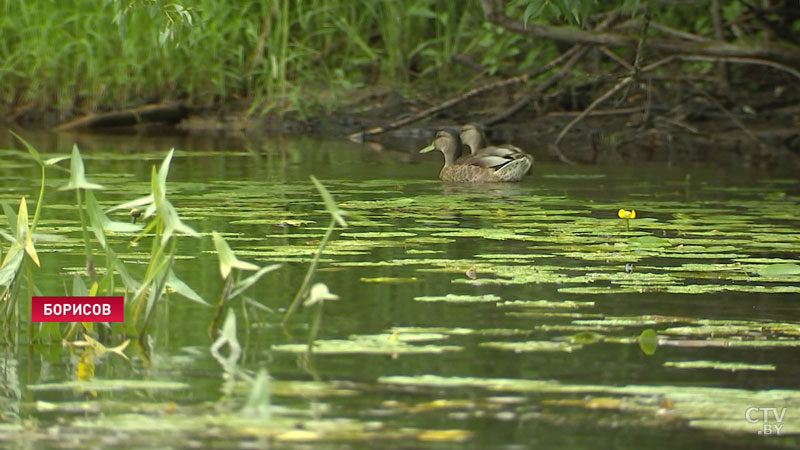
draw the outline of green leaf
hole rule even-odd
[[[121,232],[136,232],[142,229],[143,225],[116,221],[111,221],[105,214],[91,191],[86,191],[86,206],[92,229],[98,241],[104,249],[107,247],[104,231]]]
[[[82,297],[89,296],[89,293],[81,277],[78,273],[74,273],[73,277],[72,296],[80,296]]]
[[[316,188],[319,192],[323,199],[326,209],[335,221],[344,228],[348,226],[343,217],[346,213],[340,209],[329,192],[328,191],[317,178],[312,175],[310,177]]]
[[[18,233],[17,224],[17,214],[9,204],[3,201],[2,206],[3,210],[8,222],[10,229],[15,236]]]
[[[281,267],[281,264],[273,264],[261,268],[254,274],[235,284],[232,289],[230,296],[232,298],[236,297],[256,283],[264,274],[271,272]]]
[[[800,275],[800,265],[795,264],[791,263],[780,263],[778,264],[774,264],[768,265],[763,267],[758,270],[758,275],[766,277],[778,277],[785,276]]]
[[[65,160],[70,159],[70,155],[65,155],[63,156],[62,156],[50,158],[44,161],[45,166],[54,166],[58,163]],[[64,171],[68,170],[57,166],[55,168],[59,170],[64,170]]]
[[[13,131],[9,130],[9,132],[21,142],[26,148],[32,157],[40,166],[44,166],[45,162],[41,158],[39,152],[29,143],[19,135]]]
[[[36,250],[33,243],[32,234],[28,224],[28,214],[27,203],[25,197],[22,197],[17,215],[17,222],[18,228],[17,237],[17,241],[24,247],[25,251],[36,265],[40,267],[40,264]]]
[[[89,183],[85,176],[85,171],[84,164],[77,145],[74,145],[72,150],[70,172],[70,179],[67,185],[58,189],[63,190],[84,189],[88,190],[103,189],[101,185],[93,183]]]
[[[668,246],[670,242],[668,239],[656,237],[657,236],[643,236],[639,237],[634,237],[627,240],[629,244],[635,245],[646,248],[656,248]]]
[[[163,161],[158,171],[158,181],[160,189],[162,193],[166,194],[166,182],[169,172],[171,163],[174,153],[174,148],[169,151],[167,155]]]
[[[122,262],[110,248],[106,249],[107,255],[110,261],[110,265],[119,275],[127,289],[133,292],[137,292],[140,288],[141,284],[131,276]]]
[[[11,246],[0,268],[0,285],[7,286],[12,282],[23,260],[24,253],[20,244],[16,243]]]
[[[105,237],[103,222],[108,220],[104,215],[96,199],[91,191],[86,191],[86,207],[92,230],[101,246],[105,249],[107,244]]]
[[[539,0],[537,1],[533,1],[528,4],[522,16],[523,26],[527,28],[527,24],[531,19],[535,19],[540,17],[544,9],[547,5],[547,2],[543,0]]]
[[[243,270],[258,270],[259,266],[239,260],[223,238],[218,232],[214,231],[212,234],[215,247],[217,251],[220,264],[220,272],[223,279],[227,278],[233,268],[237,268]]]
[[[192,301],[205,305],[210,305],[206,301],[189,286],[175,275],[173,270],[170,268],[167,278],[166,283],[169,287],[182,296]]]
[[[166,243],[175,232],[187,234],[197,238],[201,236],[195,230],[182,222],[178,215],[176,210],[168,200],[164,199],[156,203],[159,204],[158,212],[164,224],[164,230],[162,236],[162,245]]]
[[[652,329],[644,329],[638,338],[638,341],[640,348],[645,355],[650,355],[654,354],[658,345],[658,337],[656,331]]]
[[[137,199],[120,204],[108,209],[109,213],[117,210],[126,209],[130,209],[135,207],[139,207],[154,204],[154,199],[152,194],[148,194],[147,196],[141,197]]]

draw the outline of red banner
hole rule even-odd
[[[94,297],[87,296],[83,297],[64,296],[60,297],[52,296],[33,296],[32,301],[32,322],[124,322],[124,297],[120,296]]]

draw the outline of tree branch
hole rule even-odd
[[[786,43],[772,43],[757,45],[740,45],[719,41],[710,41],[702,42],[677,39],[653,38],[647,40],[647,47],[679,54],[689,54],[718,57],[732,57],[765,59],[781,63],[787,66],[800,68],[800,48]],[[533,37],[589,45],[598,45],[621,46],[635,48],[640,40],[636,37],[609,32],[584,30],[567,26],[556,26],[536,24],[525,24],[504,14],[501,4],[493,0],[482,0],[481,3],[487,20],[506,29]]]

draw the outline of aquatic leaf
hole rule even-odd
[[[463,442],[469,439],[474,433],[470,431],[457,429],[448,429],[446,430],[426,430],[421,432],[417,437],[418,440],[424,442]]]
[[[0,267],[0,285],[6,286],[10,284],[14,279],[18,270],[22,263],[24,257],[24,253],[21,246],[15,243],[6,254]]]
[[[122,203],[107,210],[108,213],[115,211],[123,209],[128,209],[150,205],[148,206],[152,207],[154,203],[154,198],[152,194],[147,195],[134,200]],[[144,218],[148,217],[155,211],[154,208],[150,214],[145,211]]]
[[[188,389],[192,386],[186,383],[172,381],[146,380],[127,380],[123,379],[105,380],[96,379],[89,381],[70,381],[54,383],[30,384],[25,387],[32,391],[70,391],[75,390],[104,392],[109,391],[150,390],[177,390]]]
[[[138,280],[134,279],[130,274],[124,264],[109,247],[106,251],[110,267],[112,267],[121,278],[125,287],[132,292],[137,292],[141,286]]]
[[[313,347],[313,354],[420,354],[431,353],[436,354],[451,351],[458,351],[463,348],[456,346],[422,345],[412,345],[413,342],[448,339],[447,335],[439,333],[396,332],[389,334],[367,335],[355,335],[346,340],[339,339],[315,340]],[[272,350],[281,352],[304,353],[308,351],[308,344],[282,344],[273,346]]]
[[[85,176],[84,164],[79,151],[77,145],[73,145],[71,157],[70,175],[70,179],[67,185],[58,189],[61,190],[72,190],[76,189],[93,190],[104,189],[102,185],[88,182]]]
[[[594,307],[595,302],[591,301],[555,301],[541,300],[535,301],[517,300],[515,301],[506,301],[498,303],[497,306],[503,307],[512,306],[518,306],[528,308],[540,308],[573,309],[588,307]]]
[[[160,166],[158,172],[158,182],[161,192],[165,194],[167,191],[167,187],[166,183],[175,149],[171,148],[165,157]]]
[[[190,235],[199,239],[200,235],[194,229],[182,222],[173,205],[165,198],[160,201],[156,201],[157,208],[160,216],[164,223],[164,227],[161,241],[163,246],[171,238],[172,234],[176,232]]]
[[[89,291],[86,286],[80,274],[74,272],[72,279],[72,296],[83,297],[89,296]]]
[[[45,164],[36,148],[29,143],[23,138],[12,130],[7,130],[15,137],[24,145],[31,156],[40,166],[45,166]]]
[[[17,222],[17,215],[13,208],[6,202],[2,202],[2,207],[8,223],[9,228],[15,235],[18,231]],[[13,242],[17,239],[11,236],[4,233],[4,237],[11,242]]]
[[[590,344],[602,342],[607,340],[611,341],[614,338],[608,338],[604,335],[600,333],[594,331],[584,330],[573,335],[564,337],[559,339],[569,342],[573,344]]]
[[[638,338],[638,343],[643,353],[647,355],[653,355],[657,349],[658,343],[658,337],[656,331],[648,328],[642,331]]]
[[[28,216],[27,203],[25,197],[22,197],[17,216],[17,223],[18,227],[17,236],[17,244],[22,247],[36,265],[36,266],[40,266],[40,264],[36,250],[33,243],[31,230],[28,225]],[[10,249],[7,259],[11,252]]]
[[[219,262],[220,272],[223,279],[227,278],[233,268],[236,268],[242,270],[256,270],[260,269],[257,265],[239,260],[229,246],[223,237],[218,232],[214,231],[212,234],[215,247],[217,251]]]
[[[481,347],[492,348],[494,349],[512,351],[516,353],[529,352],[547,352],[554,351],[571,352],[575,350],[580,349],[582,345],[565,342],[541,341],[524,341],[522,342],[483,342],[478,345]]]
[[[206,301],[187,284],[178,278],[170,266],[166,281],[167,286],[182,296],[192,301],[208,306],[210,304]]]
[[[776,370],[776,366],[772,364],[754,364],[734,362],[710,361],[706,360],[698,360],[694,361],[667,361],[662,364],[666,367],[672,367],[684,369],[705,369],[724,370],[734,372],[744,370],[771,371]]]
[[[639,237],[634,237],[627,240],[630,244],[646,248],[658,248],[668,246],[670,243],[669,239],[661,238],[654,236],[643,236]]]
[[[493,302],[501,300],[501,298],[493,294],[479,295],[470,295],[448,294],[443,296],[423,296],[415,297],[413,300],[425,302],[436,302],[440,301],[456,303],[479,302]]]
[[[794,275],[800,275],[800,265],[791,263],[780,263],[778,264],[773,264],[763,267],[758,270],[759,275],[766,277],[780,277]]]
[[[359,279],[361,282],[374,283],[401,283],[414,282],[418,281],[417,277],[363,277]]]
[[[343,216],[347,213],[339,208],[332,196],[317,178],[312,175],[310,177],[316,188],[322,197],[327,211],[331,216],[341,227],[345,228],[348,226]]]
[[[108,220],[104,215],[100,207],[91,191],[86,191],[86,207],[92,230],[97,240],[100,244],[102,248],[106,248],[106,241],[104,232],[103,221],[104,217],[107,222]]]
[[[246,278],[238,282],[232,287],[230,297],[235,298],[254,285],[264,274],[274,271],[281,267],[281,264],[273,264],[268,266],[262,267],[253,274]]]

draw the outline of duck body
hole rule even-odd
[[[467,183],[476,184],[481,183],[510,182],[519,181],[530,168],[534,159],[517,148],[499,147],[486,147],[474,153],[465,152],[467,145],[463,144],[460,137],[446,130],[437,132],[432,144],[422,149],[420,153],[438,150],[443,153],[445,160],[444,164],[439,173],[439,178],[443,181],[451,183]]]
[[[495,146],[487,146],[487,142],[484,134],[478,126],[471,124],[467,124],[460,129],[459,137],[462,142],[462,153],[468,154],[483,161],[493,162],[498,169],[496,174],[504,181],[519,181],[530,169],[534,161],[533,157],[518,147],[510,144],[506,144]]]

